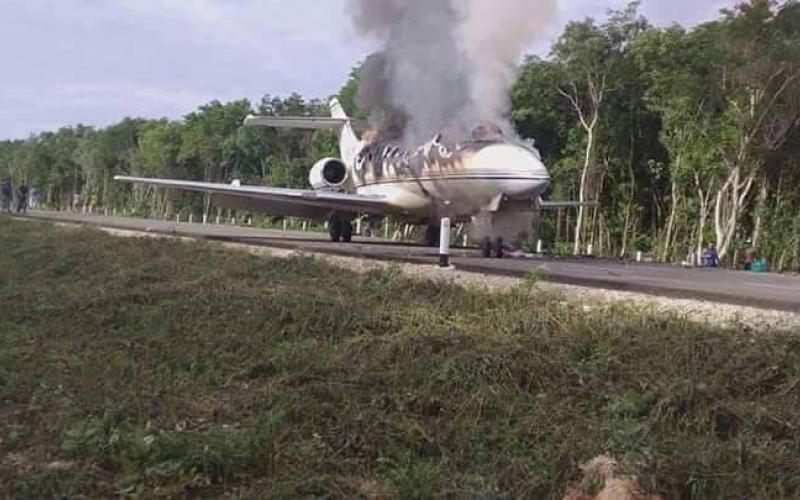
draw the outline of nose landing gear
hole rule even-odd
[[[335,216],[334,216],[329,219],[329,233],[331,241],[349,243],[352,241],[353,231],[353,226],[352,221]]]
[[[498,237],[493,239],[489,237],[483,237],[480,243],[481,254],[483,258],[501,258],[504,256],[503,243],[503,237]]]
[[[424,243],[426,247],[438,247],[440,243],[441,230],[439,225],[434,225],[432,224],[427,226],[425,234]]]

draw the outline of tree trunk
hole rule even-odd
[[[715,212],[714,216],[717,246],[720,259],[724,258],[730,251],[736,235],[740,215],[755,178],[754,173],[742,182],[742,172],[741,165],[737,164],[731,171],[728,178],[716,195]]]
[[[766,177],[762,180],[761,189],[758,198],[754,223],[751,239],[751,246],[754,248],[758,248],[758,244],[760,239],[762,227],[762,219],[765,212],[768,193],[768,189]]]
[[[574,255],[580,255],[582,243],[582,236],[585,214],[585,208],[583,204],[586,202],[586,192],[588,176],[592,158],[592,154],[594,146],[594,127],[587,127],[587,143],[585,151],[584,160],[581,175],[579,191],[579,204],[575,227],[574,246],[573,251]]]
[[[673,180],[671,187],[671,204],[670,213],[668,220],[661,258],[661,262],[667,262],[671,256],[671,252],[672,242],[678,203],[677,185],[677,181]]]
[[[621,248],[619,255],[620,258],[624,258],[627,253],[628,239],[628,234],[630,226],[631,215],[632,207],[632,203],[629,202],[626,211],[625,222],[623,230],[623,235],[622,239]]]
[[[708,208],[709,198],[708,194],[704,193],[702,189],[698,188],[698,197],[700,204],[700,209],[698,219],[697,233],[695,258],[693,264],[698,264],[702,262],[702,258],[704,247],[705,229],[709,211]]]

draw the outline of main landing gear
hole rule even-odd
[[[440,244],[441,231],[441,227],[437,225],[428,225],[425,232],[424,243],[426,247],[438,247]]]
[[[334,216],[329,219],[329,233],[331,241],[349,243],[352,241],[353,231],[353,225],[351,220],[342,218],[337,216]]]
[[[504,256],[503,245],[503,237],[497,237],[493,239],[489,237],[485,237],[481,239],[480,246],[482,258],[501,258]]]

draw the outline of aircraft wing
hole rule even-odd
[[[166,188],[207,193],[211,195],[215,204],[229,208],[263,212],[269,214],[321,219],[326,218],[332,213],[357,215],[364,214],[380,216],[392,213],[392,207],[382,196],[371,196],[334,192],[266,187],[178,180],[121,176],[114,176],[116,181]]]
[[[599,204],[597,202],[593,202],[567,201],[547,201],[539,199],[539,205],[540,209],[545,210],[555,210],[567,208],[578,208],[582,206],[596,206]]]

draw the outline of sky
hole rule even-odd
[[[264,94],[284,96],[296,91],[305,96],[325,98],[337,92],[353,67],[376,47],[374,43],[357,35],[350,22],[346,0],[0,0],[0,139],[26,137],[34,133],[80,123],[99,127],[109,125],[127,116],[179,118],[214,98],[223,101],[245,98],[257,103]],[[716,18],[720,9],[734,5],[736,0],[643,0],[642,13],[656,25],[678,23],[688,26]],[[591,16],[601,20],[609,8],[622,8],[628,0],[559,0],[560,12],[530,49],[543,53],[567,22]]]

